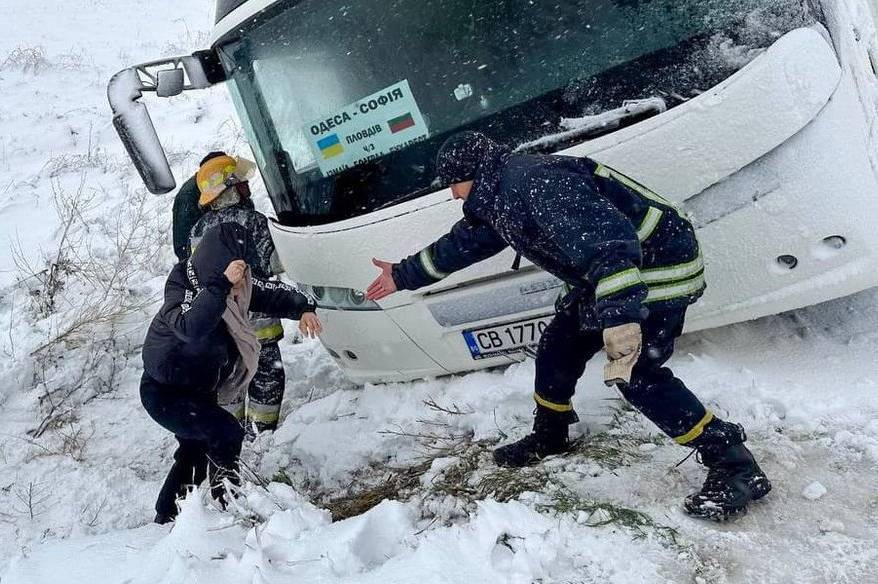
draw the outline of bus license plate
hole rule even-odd
[[[479,359],[519,352],[525,348],[536,345],[539,341],[541,335],[553,317],[545,316],[523,321],[478,329],[463,331],[463,335],[473,359]]]

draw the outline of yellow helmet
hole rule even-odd
[[[237,183],[250,180],[255,173],[255,165],[252,161],[239,157],[233,157],[225,155],[209,159],[201,165],[196,174],[196,182],[200,193],[199,206],[206,206],[216,199],[227,188]]]

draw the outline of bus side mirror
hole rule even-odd
[[[201,51],[192,55],[150,62],[125,69],[115,74],[108,83],[108,98],[113,115],[113,124],[130,157],[148,190],[154,194],[162,194],[173,190],[176,185],[170,166],[146,106],[141,100],[145,92],[155,92],[158,97],[172,97],[185,91],[205,88],[224,80],[216,55],[207,51]]]
[[[167,70],[162,70],[157,73],[156,93],[157,97],[170,97],[178,95],[183,92],[185,83],[183,70],[178,68]]]

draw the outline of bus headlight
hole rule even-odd
[[[350,300],[353,305],[358,306],[362,306],[366,301],[366,297],[364,292],[359,290],[350,289],[348,295]]]
[[[298,288],[314,297],[319,307],[324,309],[333,310],[364,311],[370,311],[381,310],[380,306],[373,301],[367,300],[364,291],[349,288],[318,286],[312,286],[304,284],[297,284]]]

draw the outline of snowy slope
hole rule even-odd
[[[213,509],[203,492],[191,496],[174,528],[150,525],[152,501],[170,461],[174,440],[143,413],[137,396],[139,343],[173,256],[169,248],[170,198],[145,196],[112,130],[104,95],[108,75],[132,63],[200,48],[210,27],[211,2],[69,0],[60,5],[0,0],[9,32],[0,41],[0,232],[9,248],[0,266],[0,582],[6,583],[359,582],[717,582],[878,582],[878,399],[878,292],[871,291],[821,306],[685,337],[671,366],[719,413],[748,427],[752,448],[775,483],[775,492],[746,516],[724,525],[694,521],[682,514],[678,504],[704,477],[694,458],[675,466],[688,452],[671,444],[599,382],[596,365],[583,378],[575,403],[583,421],[573,429],[585,439],[577,452],[522,472],[500,471],[489,461],[494,442],[516,439],[529,430],[533,364],[427,382],[358,388],[345,381],[318,343],[283,344],[289,381],[282,429],[244,448],[253,482],[228,514]],[[178,178],[192,171],[202,152],[215,147],[245,148],[225,94],[219,89],[151,106]],[[391,498],[361,515],[333,523],[324,505],[344,514],[376,492]],[[52,296],[43,268],[63,255]],[[94,304],[125,310],[96,314],[82,311]]]
[[[106,82],[112,73],[132,63],[187,52],[203,47],[212,19],[210,1],[181,3],[138,0],[119,2],[74,0],[63,3],[0,1],[6,32],[0,36],[0,185],[0,326],[4,332],[0,350],[0,433],[0,557],[6,558],[39,539],[143,524],[161,467],[166,466],[167,437],[141,413],[136,395],[140,341],[173,256],[168,246],[171,198],[147,196],[113,130],[106,100]],[[173,108],[157,107],[157,122],[178,175],[192,172],[204,151],[219,145],[240,146],[239,131],[225,93],[216,91],[177,98]],[[49,262],[58,264],[53,310],[40,310],[49,300],[46,268]],[[89,401],[89,406],[77,412],[82,401]],[[62,342],[50,343],[68,331]]]

